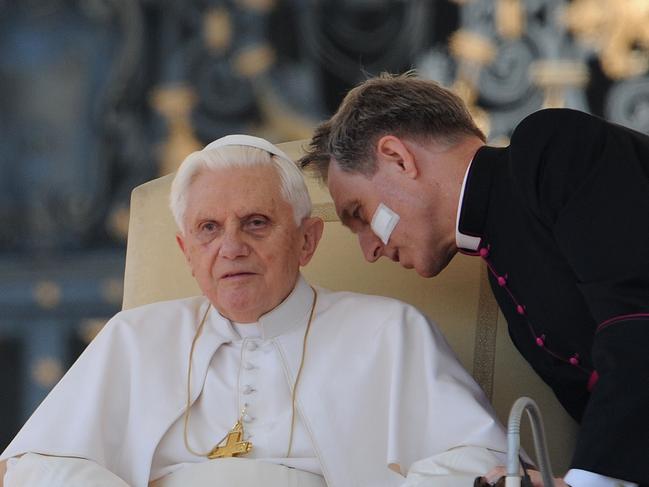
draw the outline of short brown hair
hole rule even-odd
[[[373,151],[375,144],[380,137],[387,134],[428,140],[442,137],[453,144],[462,136],[473,135],[485,141],[484,135],[476,125],[462,100],[452,92],[433,81],[418,78],[410,72],[401,75],[384,74],[367,80],[348,92],[335,114],[316,128],[306,153],[298,162],[302,168],[313,167],[325,182],[330,160],[334,159],[343,171],[360,173],[370,176],[376,171],[376,162]]]

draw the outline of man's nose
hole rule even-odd
[[[220,256],[227,259],[235,259],[239,257],[246,256],[249,254],[249,248],[243,237],[238,229],[226,229],[220,242],[219,255]]]
[[[359,243],[365,257],[368,262],[372,263],[378,260],[382,254],[383,244],[377,236],[371,230],[365,230],[358,234]]]

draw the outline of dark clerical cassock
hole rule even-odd
[[[491,286],[506,320],[513,343],[536,371],[553,390],[564,407],[581,425],[572,467],[649,486],[649,136],[583,113],[565,109],[548,109],[529,116],[515,129],[508,148],[483,147],[478,151],[468,173],[460,217],[459,232],[482,238],[478,252],[489,266]]]

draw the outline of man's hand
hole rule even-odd
[[[483,478],[490,484],[495,485],[498,480],[506,475],[506,469],[504,466],[500,466],[493,469],[486,474]],[[528,473],[532,482],[532,487],[544,487],[541,474],[535,470],[527,469],[527,473]],[[554,487],[571,487],[564,482],[562,478],[554,478]]]

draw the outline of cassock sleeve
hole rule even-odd
[[[390,404],[388,420],[389,441],[387,462],[392,468],[399,467],[399,472],[407,477],[406,486],[435,485],[434,481],[471,480],[505,461],[506,441],[505,432],[483,391],[463,367],[438,328],[412,307],[404,306],[401,319],[395,319],[383,330],[386,350],[391,350],[391,357],[386,353],[381,355],[392,363],[391,377],[388,381],[390,392]]]
[[[40,405],[0,457],[5,459],[31,452],[50,456],[85,458],[112,471],[116,471],[127,425],[127,411],[129,402],[129,369],[131,365],[128,354],[124,353],[123,341],[113,319],[90,344],[76,362]]]
[[[4,479],[4,487],[130,487],[124,481],[105,468],[90,460],[78,458],[47,456],[32,453],[28,453],[19,458],[13,458],[9,460],[7,472]]]
[[[595,324],[592,351],[593,364],[599,376],[584,413],[572,467],[649,485],[649,465],[646,460],[649,446],[649,138],[645,135],[580,112],[569,110],[543,110],[532,115],[522,122],[513,134],[510,149],[510,169],[517,189],[532,213],[551,232],[561,253],[572,270]]]
[[[504,464],[506,460],[504,453],[473,446],[461,446],[419,461],[412,464],[408,472],[406,480],[400,487],[453,487],[472,486],[475,478],[485,474],[496,466]]]

